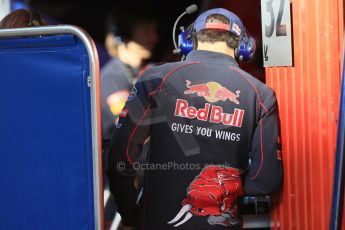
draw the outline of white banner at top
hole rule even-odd
[[[10,0],[0,0],[0,20],[4,19],[2,18],[4,17],[8,14],[10,13]]]
[[[291,0],[261,0],[262,34],[263,55],[264,59],[264,67],[277,66],[292,66],[293,61],[292,56],[291,29],[290,1]]]

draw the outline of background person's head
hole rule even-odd
[[[156,20],[150,12],[142,8],[134,7],[127,7],[129,6],[116,9],[112,14],[109,20],[105,44],[111,56],[116,56],[122,59],[125,54],[127,60],[129,55],[144,60],[149,59],[158,41],[157,26]],[[126,60],[122,60],[126,62]]]
[[[21,9],[13,12],[4,17],[0,22],[0,29],[6,29],[21,28],[26,27],[43,26],[47,24],[43,21],[38,13],[34,12],[25,9]]]

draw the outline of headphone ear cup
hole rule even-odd
[[[241,37],[238,48],[237,49],[238,51],[235,50],[235,56],[239,61],[248,62],[252,60],[254,56],[256,48],[256,45],[255,40],[252,36],[248,36],[246,31],[244,28],[244,31]]]
[[[119,32],[118,27],[117,25],[112,25],[110,28],[110,32],[112,36],[113,40],[113,41],[115,45],[116,46],[122,43],[123,42],[123,38]]]
[[[255,37],[250,36],[249,38],[248,45],[248,49],[251,51],[250,56],[250,60],[254,57],[256,50],[256,42],[254,38]]]
[[[195,42],[195,38],[194,25],[192,24],[185,30],[183,29],[181,33],[180,33],[178,37],[178,41],[179,53],[183,55],[186,55],[195,48],[196,45],[197,47],[197,43]]]
[[[113,36],[116,43],[119,44],[125,42],[127,42],[130,38],[130,31],[128,21],[127,23],[128,20],[121,17],[118,18],[113,15],[110,15],[108,19],[108,31],[112,33]]]
[[[194,23],[193,23],[187,27],[186,34],[186,43],[192,44],[192,48],[195,49],[197,48],[197,45],[195,35]]]

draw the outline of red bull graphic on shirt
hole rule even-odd
[[[209,104],[211,103],[206,103],[204,108],[197,109],[196,107],[190,106],[186,100],[178,99],[176,101],[175,111],[174,115],[177,116],[192,119],[196,119],[202,121],[207,121],[211,123],[221,123],[228,126],[242,127],[243,118],[244,114],[244,110],[239,109],[235,108],[234,113],[230,114],[224,112],[222,107]]]
[[[242,125],[244,114],[244,110],[238,108],[234,108],[233,113],[226,113],[221,106],[214,105],[210,104],[220,101],[229,101],[235,104],[239,105],[240,103],[238,99],[240,95],[240,90],[238,90],[234,93],[225,87],[216,82],[212,82],[197,84],[191,84],[192,81],[186,80],[186,84],[187,90],[183,93],[188,95],[191,94],[197,95],[199,97],[203,97],[207,102],[203,108],[198,108],[189,105],[188,101],[181,99],[177,99],[175,109],[174,115],[177,116],[192,119],[196,119],[202,121],[207,121],[211,123],[217,123],[222,124],[227,126],[242,127]]]
[[[120,114],[122,110],[125,105],[127,99],[129,95],[129,94],[128,90],[122,90],[112,94],[106,98],[106,102],[109,108],[113,115],[117,115],[116,116]]]
[[[238,99],[240,94],[240,90],[238,90],[234,93],[225,87],[216,82],[210,82],[198,84],[191,84],[191,81],[187,80],[186,81],[186,86],[188,90],[185,91],[184,94],[195,94],[200,97],[204,97],[206,101],[213,103],[219,101],[219,100],[224,101],[228,100],[236,104],[240,104],[239,103]]]
[[[230,226],[239,224],[238,215],[238,209],[237,198],[243,195],[243,189],[239,170],[230,167],[214,166],[206,166],[203,170],[191,183],[188,188],[186,198],[181,202],[182,208],[172,220],[167,223],[172,224],[177,227],[185,223],[194,216],[207,216],[208,223],[212,225],[217,225]]]
[[[125,118],[126,117],[128,113],[128,109],[124,109],[126,108],[122,109],[122,110],[119,115],[119,117]]]
[[[197,84],[191,85],[191,81],[187,80],[186,81],[186,85],[188,89],[183,93],[188,94],[195,94],[199,96],[200,97],[209,97],[211,96],[210,92],[211,93],[209,86],[208,87],[207,83]]]

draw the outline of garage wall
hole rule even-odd
[[[337,125],[339,106],[343,43],[343,0],[327,0],[323,1],[307,0],[293,0],[292,4],[294,61],[294,67],[285,68],[266,68],[266,83],[275,90],[279,102],[282,134],[284,165],[285,169],[284,188],[280,198],[280,202],[273,212],[273,218],[277,229],[328,229],[331,205],[331,201],[335,154]]]

